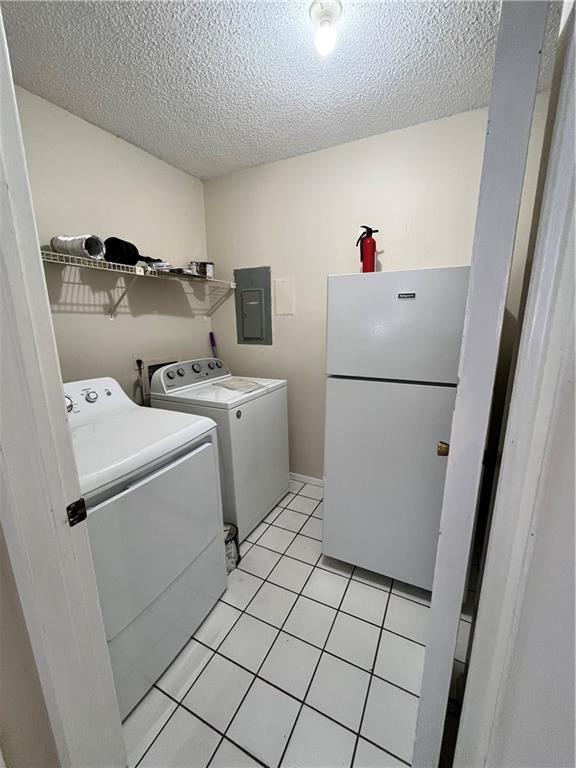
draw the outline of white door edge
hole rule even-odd
[[[430,768],[438,765],[460,616],[467,573],[505,304],[522,191],[548,7],[548,2],[504,0],[501,9],[473,249],[465,324],[459,370],[459,380],[451,436],[431,605],[429,631],[416,729],[413,762],[414,768]]]
[[[121,766],[126,762],[118,709],[85,524],[69,528],[65,506],[79,496],[79,486],[70,437],[63,408],[61,378],[29,186],[4,29],[0,15],[0,232],[0,272],[0,337],[2,342],[0,464],[3,498],[0,508],[0,519],[61,765],[85,766]]]
[[[542,521],[536,515],[541,488],[539,478],[545,457],[549,426],[558,393],[557,384],[562,370],[573,350],[574,286],[574,145],[575,128],[574,77],[575,55],[573,35],[565,62],[533,265],[518,359],[486,563],[455,757],[455,766],[484,766],[491,749],[492,735],[507,682],[534,545]]]

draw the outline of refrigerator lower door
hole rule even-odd
[[[447,459],[436,454],[438,441],[449,442],[456,391],[454,387],[329,378],[327,384],[323,553],[328,555],[428,590],[432,587]]]

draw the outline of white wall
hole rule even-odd
[[[180,266],[192,259],[206,259],[206,249],[203,189],[202,182],[54,105],[18,87],[17,97],[40,242],[48,243],[53,234],[94,233],[104,238],[114,235],[135,243],[143,255],[164,258]],[[146,279],[137,281],[122,304],[116,320],[108,320],[107,309],[123,284],[124,278],[93,271],[46,265],[46,275],[64,381],[104,375],[116,377],[131,395],[135,376],[130,353],[143,357],[183,356],[189,358],[208,354],[210,323],[203,318],[194,319],[187,291],[180,283]]]
[[[228,175],[205,183],[205,199],[209,259],[216,262],[219,277],[231,278],[234,267],[271,265],[273,277],[294,278],[296,287],[296,314],[292,317],[273,317],[273,346],[236,345],[234,307],[230,301],[212,317],[221,356],[240,374],[288,378],[289,384],[289,415],[291,439],[291,470],[322,478],[323,462],[325,290],[327,274],[359,271],[358,254],[354,244],[361,223],[380,228],[377,238],[382,268],[407,268],[466,264],[470,262],[487,114],[486,110],[477,110]],[[526,187],[508,307],[513,315],[517,313],[547,100],[544,95],[538,99]]]
[[[237,346],[233,301],[228,300],[212,319],[222,357],[240,374],[288,378],[292,471],[322,477],[323,451],[325,291],[327,274],[358,271],[358,254],[354,246],[359,224],[377,225],[382,268],[439,266],[470,263],[486,116],[486,110],[470,112],[240,172],[204,183],[19,88],[17,94],[40,238],[44,243],[56,232],[91,232],[105,237],[113,234],[135,242],[144,255],[167,257],[176,264],[206,257],[206,231],[208,236],[208,258],[216,262],[217,275],[229,279],[237,266],[272,265],[273,277],[294,277],[296,288],[296,315],[273,318],[274,346]],[[123,285],[123,278],[101,273],[47,265],[46,273],[64,380],[112,374],[131,395],[135,376],[131,355],[158,358],[208,355],[209,320],[194,316],[183,284],[142,279],[133,286],[114,321],[109,321],[106,310]],[[529,169],[508,307],[514,316],[517,312],[546,103],[544,95],[538,99]]]
[[[0,600],[2,620],[0,650],[0,722],[2,726],[0,736],[0,766],[2,766],[2,756],[9,768],[23,768],[27,766],[40,766],[48,768],[59,765],[56,749],[33,654],[16,586],[3,532],[0,526]],[[3,496],[2,501],[8,502]]]

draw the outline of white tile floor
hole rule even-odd
[[[292,480],[289,493],[242,546],[241,566],[229,576],[227,592],[186,647],[124,724],[129,766],[239,768],[254,766],[302,768],[386,768],[410,764],[429,619],[429,593],[321,555],[322,488]],[[465,656],[470,623],[463,617],[456,656],[461,669]]]

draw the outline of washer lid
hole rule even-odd
[[[286,380],[263,379],[252,377],[240,377],[224,376],[208,384],[201,384],[181,389],[166,395],[153,394],[152,398],[156,405],[161,405],[163,400],[185,404],[226,409],[231,409],[256,399],[272,391],[285,387],[287,383]]]
[[[71,432],[82,494],[89,494],[135,472],[144,466],[173,452],[198,438],[216,426],[210,418],[183,413],[135,406],[128,409],[119,411],[73,426]]]

